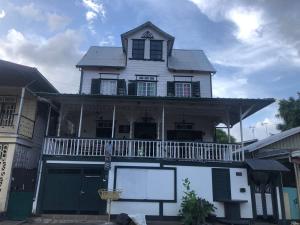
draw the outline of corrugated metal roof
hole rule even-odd
[[[126,64],[126,57],[123,52],[121,47],[109,47],[91,46],[87,52],[79,62],[76,66],[79,67],[112,67],[125,68]],[[169,69],[185,71],[192,71],[190,70],[196,71],[215,72],[215,70],[207,58],[205,54],[202,50],[184,50],[174,49],[171,56],[169,57],[168,66]]]
[[[3,60],[0,60],[0,86],[22,87],[26,86],[32,91],[37,92],[41,92],[58,93],[58,90],[39,72],[36,68],[23,65]]]
[[[91,66],[112,67],[116,67],[121,68],[125,67],[126,63],[126,58],[124,53],[123,52],[121,47],[109,47],[91,46],[87,52],[78,63],[76,66],[79,67]]]
[[[275,160],[267,159],[268,160],[256,159],[246,159],[245,161],[246,163],[252,170],[257,171],[278,171],[287,172],[290,170],[287,168],[279,162]]]
[[[171,56],[169,58],[168,65],[169,69],[180,70],[184,70],[182,71],[188,70],[199,71],[212,72],[216,72],[216,71],[202,50],[188,50],[174,49]]]
[[[246,151],[252,152],[260,149],[264,147],[272,144],[279,141],[289,137],[298,133],[300,133],[300,127],[296,127],[282,132],[271,136],[259,141],[249,145],[243,148]]]

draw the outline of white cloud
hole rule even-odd
[[[36,21],[40,21],[44,20],[44,16],[40,9],[33,3],[31,3],[26,5],[20,6],[16,6],[15,9],[19,14],[27,18],[28,18],[32,19]]]
[[[49,27],[51,31],[55,31],[63,29],[70,23],[71,19],[68,17],[59,15],[55,13],[48,13],[47,18],[47,22]]]
[[[108,35],[107,36],[102,38],[99,44],[101,46],[111,46],[115,45],[115,39],[113,35],[110,34]]]
[[[0,13],[0,19],[4,18],[6,16],[6,12],[3,10],[1,10]]]
[[[14,29],[10,29],[6,35],[7,36],[0,37],[0,58],[2,59],[19,63],[26,65],[37,67],[40,72],[45,75],[50,82],[62,92],[77,92],[79,85],[79,71],[75,68],[75,64],[80,60],[82,54],[79,50],[79,45],[81,41],[81,36],[80,32],[73,30],[67,30],[48,38],[41,36],[33,36],[24,34]]]
[[[94,21],[99,18],[100,18],[102,22],[105,19],[106,15],[106,11],[103,3],[99,0],[82,0],[83,7],[84,6],[87,10],[85,16],[88,23],[88,28],[91,32],[92,34],[96,34],[96,32],[94,26]]]
[[[94,20],[97,16],[97,14],[96,13],[92,11],[88,11],[86,14],[86,20],[89,21]]]

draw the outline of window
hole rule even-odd
[[[178,97],[191,97],[191,83],[177,82],[179,83],[175,83],[175,96]]]
[[[132,40],[132,58],[135,59],[144,59],[144,52],[145,40],[141,39],[136,39]]]
[[[117,80],[103,80],[105,79],[101,80],[100,94],[105,95],[116,95],[117,93]]]
[[[159,40],[151,40],[150,43],[150,59],[153,60],[162,60],[162,44],[163,42]]]
[[[156,96],[156,82],[148,82],[144,81],[141,81],[137,82],[137,95],[140,96]]]
[[[16,99],[15,97],[5,96],[1,96],[0,99],[0,126],[13,126],[14,117],[15,113],[16,105]]]

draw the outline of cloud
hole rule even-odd
[[[6,16],[6,12],[3,10],[1,10],[0,13],[0,19],[4,18]]]
[[[102,38],[99,44],[101,46],[114,46],[115,44],[115,37],[113,35],[109,34],[108,35]]]
[[[96,32],[94,26],[94,21],[99,18],[100,18],[102,22],[105,19],[106,15],[106,11],[103,3],[99,0],[82,0],[83,7],[84,6],[87,10],[85,16],[88,23],[88,27],[92,34],[96,34]]]
[[[44,16],[40,9],[33,3],[31,3],[26,5],[20,6],[16,6],[15,9],[19,14],[27,18],[29,18],[36,21],[42,21],[44,20]]]
[[[44,74],[49,81],[62,92],[77,92],[79,85],[79,71],[75,68],[75,64],[78,62],[82,55],[79,49],[79,46],[81,42],[81,34],[77,31],[69,29],[65,31],[48,38],[41,36],[35,37],[21,33],[15,29],[10,29],[6,35],[0,38],[0,58],[6,60],[31,66],[37,67],[42,74]]]
[[[47,18],[48,25],[51,31],[55,31],[63,29],[70,23],[71,19],[68,17],[59,15],[55,13],[48,13]]]

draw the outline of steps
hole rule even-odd
[[[107,220],[107,216],[105,215],[78,215],[58,214],[42,214],[41,216],[35,217],[31,217],[28,221],[29,223],[38,224],[87,224],[104,224]]]

